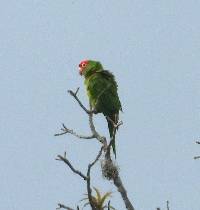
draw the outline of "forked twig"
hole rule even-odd
[[[89,202],[92,209],[93,210],[94,208],[94,210],[96,209],[93,203],[92,196],[92,191],[90,185],[90,179],[91,181],[90,173],[91,169],[99,159],[101,157],[103,149],[103,146],[102,146],[98,154],[93,162],[88,165],[87,176],[87,190]]]
[[[62,123],[63,128],[59,129],[62,131],[63,131],[63,132],[55,134],[54,136],[60,136],[68,133],[78,138],[83,139],[94,139],[95,137],[93,134],[89,136],[86,136],[78,134],[74,131],[73,130],[68,128],[63,124]]]
[[[101,149],[93,162],[88,165],[87,176],[86,176],[81,172],[75,169],[72,165],[66,158],[66,152],[64,156],[58,155],[56,160],[60,160],[67,164],[73,172],[77,174],[83,178],[87,183],[87,190],[89,202],[92,209],[92,210],[96,210],[96,209],[93,204],[92,199],[92,191],[90,185],[90,173],[91,169],[99,159],[102,154],[103,149],[104,150],[106,154],[110,157],[109,151],[110,149],[112,141],[107,147],[107,142],[106,138],[102,136],[96,131],[93,120],[93,114],[96,113],[94,109],[93,111],[90,104],[90,110],[87,109],[81,102],[77,96],[77,95],[79,88],[74,92],[71,90],[68,91],[71,96],[73,96],[80,106],[89,116],[89,123],[92,134],[92,135],[88,136],[84,136],[76,134],[74,131],[69,129],[63,124],[63,128],[61,129],[63,132],[59,134],[56,134],[56,136],[63,135],[67,133],[69,133],[79,138],[85,138],[89,139],[92,138],[96,138],[102,145]],[[127,210],[134,210],[133,206],[128,198],[126,190],[122,183],[121,179],[119,175],[118,170],[116,174],[112,179],[114,184],[117,188],[121,195]],[[118,128],[121,124],[122,126],[122,122],[119,122],[115,127]],[[108,160],[111,161],[112,165],[114,165],[111,159],[111,158]]]
[[[59,210],[57,209],[63,209],[61,208],[69,210],[75,210],[69,207],[64,205],[65,204],[58,203],[58,207],[55,209]]]
[[[58,155],[56,159],[57,160],[62,161],[69,166],[69,167],[73,172],[77,174],[85,180],[87,180],[87,176],[86,176],[80,171],[74,168],[70,162],[66,157],[66,153],[65,151],[64,156]]]
[[[195,159],[200,159],[200,156],[195,156],[194,159],[197,160]],[[196,144],[200,144],[200,141],[196,141]]]
[[[72,96],[73,96],[80,106],[87,114],[94,113],[95,113],[95,111],[91,111],[86,108],[82,103],[77,96],[79,89],[78,87],[77,89],[74,93],[72,90],[68,90],[68,93]]]

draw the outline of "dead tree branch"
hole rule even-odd
[[[92,198],[92,191],[90,185],[91,178],[90,177],[91,168],[94,166],[101,156],[102,155],[103,147],[104,146],[102,146],[98,154],[93,162],[88,165],[87,174],[87,176],[86,176],[80,171],[74,168],[70,162],[66,157],[66,153],[65,151],[64,156],[58,155],[56,159],[57,160],[62,161],[69,166],[69,167],[73,172],[77,174],[81,177],[86,181],[87,181],[87,190],[89,202],[91,206],[92,210],[96,210],[96,209],[93,203]],[[58,204],[59,206],[60,207],[56,209],[63,208],[70,210],[74,210],[72,209],[71,209],[62,204]]]
[[[68,129],[63,123],[63,128],[61,128],[62,133],[55,134],[55,136],[59,136],[68,133],[81,139],[91,139],[95,138],[96,139],[103,145],[100,150],[94,161],[88,165],[87,176],[86,176],[81,172],[75,169],[72,165],[67,159],[66,156],[66,152],[64,156],[59,155],[57,156],[57,160],[61,160],[62,161],[69,166],[72,171],[77,174],[84,179],[87,183],[87,190],[89,202],[92,209],[93,210],[97,210],[94,205],[92,199],[92,191],[90,185],[91,178],[90,176],[91,168],[94,166],[101,156],[103,151],[104,151],[105,155],[105,161],[104,168],[108,167],[108,172],[102,168],[102,172],[105,177],[109,180],[112,180],[117,189],[121,195],[122,198],[126,207],[126,209],[131,210],[135,210],[129,199],[125,188],[119,175],[118,169],[117,168],[113,162],[110,156],[110,153],[111,141],[108,145],[105,137],[100,135],[96,130],[93,120],[93,114],[96,114],[96,110],[92,110],[91,104],[90,106],[90,110],[87,109],[82,103],[77,96],[77,95],[79,88],[77,88],[77,89],[74,93],[72,90],[68,90],[69,94],[75,99],[83,110],[88,114],[89,120],[89,124],[91,131],[92,134],[89,136],[85,136],[77,134],[76,132],[70,129]],[[117,129],[121,124],[122,126],[122,122],[119,122],[116,126]],[[110,208],[108,205],[108,209]]]
[[[107,145],[107,141],[105,137],[100,135],[96,130],[94,124],[93,119],[93,115],[91,112],[89,115],[89,124],[92,134],[94,137],[95,138],[102,144],[103,144],[105,148],[103,149],[106,149]]]
[[[95,137],[93,134],[89,136],[80,135],[76,133],[76,132],[71,129],[69,129],[63,124],[61,125],[63,126],[60,130],[63,132],[55,134],[54,136],[58,136],[63,135],[68,133],[78,138],[83,139],[94,139]]]
[[[96,209],[93,203],[92,198],[92,190],[90,186],[91,176],[90,178],[90,173],[91,169],[99,159],[101,157],[103,149],[103,148],[102,146],[98,154],[93,162],[88,165],[87,176],[87,190],[89,202],[92,209],[93,210],[95,210]]]
[[[90,110],[87,109],[82,103],[79,99],[77,95],[79,88],[77,88],[77,89],[74,93],[72,90],[68,90],[68,92],[78,103],[83,110],[88,114],[89,118],[89,124],[91,131],[92,134],[88,136],[80,135],[76,133],[76,132],[71,129],[67,128],[64,124],[62,124],[61,133],[58,133],[53,136],[60,136],[68,133],[78,138],[83,139],[91,139],[95,138],[106,147],[107,145],[106,138],[102,136],[101,137],[97,131],[96,131],[93,120],[93,115],[95,112],[94,110],[93,112],[90,104]]]
[[[195,159],[200,159],[200,156],[195,156],[194,159],[197,160]],[[200,144],[200,141],[196,141],[196,144]]]
[[[170,210],[169,205],[169,201],[166,202],[167,208],[167,210]]]
[[[126,209],[130,210],[134,210],[134,208],[129,199],[127,195],[126,189],[125,188],[123,184],[119,175],[118,173],[117,175],[113,180],[114,184],[117,188],[119,192],[121,195],[126,207]]]
[[[108,210],[110,210],[110,199],[108,202]]]
[[[65,151],[64,156],[58,155],[56,159],[57,160],[62,161],[69,166],[69,167],[73,172],[77,174],[85,180],[87,180],[87,176],[86,176],[81,172],[80,171],[75,169],[66,157],[66,153]]]
[[[68,90],[68,93],[75,98],[75,99],[83,110],[88,114],[95,113],[95,111],[88,110],[82,103],[77,96],[77,94],[79,90],[79,88],[77,88],[76,92],[71,91],[73,90]]]
[[[55,209],[59,210],[57,209],[63,209],[61,208],[69,210],[75,210],[71,208],[67,206],[66,206],[63,204],[58,203],[58,207]]]

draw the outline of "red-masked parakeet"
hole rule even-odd
[[[116,157],[115,141],[116,127],[113,125],[117,125],[119,117],[119,110],[122,110],[121,104],[118,95],[117,91],[117,87],[118,87],[113,74],[110,72],[106,70],[104,70],[102,65],[100,62],[91,60],[83,60],[79,65],[79,72],[81,76],[82,74],[85,78],[84,84],[85,84],[90,103],[95,113],[103,113],[107,120],[110,137],[112,141],[112,145],[113,151]]]

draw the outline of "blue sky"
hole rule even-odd
[[[53,137],[63,122],[70,128],[74,128],[82,134],[89,134],[88,121],[86,115],[67,93],[67,89],[75,89],[80,86],[79,95],[84,104],[88,103],[83,83],[83,78],[79,77],[77,65],[83,59],[87,58],[100,60],[106,69],[110,70],[115,74],[119,87],[119,93],[124,112],[120,117],[124,123],[117,134],[117,160],[122,178],[127,189],[129,196],[137,210],[156,209],[157,205],[166,210],[166,200],[170,201],[171,210],[199,210],[200,206],[199,194],[200,190],[200,162],[192,160],[194,156],[200,154],[200,147],[194,143],[199,138],[200,132],[200,75],[199,71],[200,43],[199,39],[200,29],[200,2],[195,0],[146,1],[142,0],[106,1],[79,1],[61,0],[57,1],[21,0],[15,1],[1,1],[0,12],[0,74],[1,78],[0,129],[1,140],[0,145],[0,209],[17,210],[25,209],[34,210],[55,209],[57,203],[61,202],[73,207],[78,204],[86,191],[84,183],[80,178],[76,176],[62,163],[54,160],[57,154],[62,154],[66,151],[69,158],[78,168],[84,171],[88,163],[95,155],[99,148],[97,141],[79,141],[71,136]],[[112,205],[119,209],[125,209],[121,199],[113,185],[101,177],[98,164],[93,172],[93,185],[105,191],[113,191]],[[103,116],[99,115],[95,118],[96,126],[103,135],[108,135],[106,124]]]

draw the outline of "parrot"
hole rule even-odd
[[[91,107],[95,114],[100,113],[102,113],[105,117],[107,121],[109,133],[111,141],[111,145],[116,159],[115,137],[116,131],[118,127],[117,126],[119,118],[119,111],[122,111],[122,108],[120,100],[117,92],[118,86],[115,80],[115,78],[113,74],[109,71],[108,70],[104,70],[102,65],[99,61],[89,60],[84,60],[80,62],[79,67],[79,74],[85,78],[84,82],[89,100]]]

